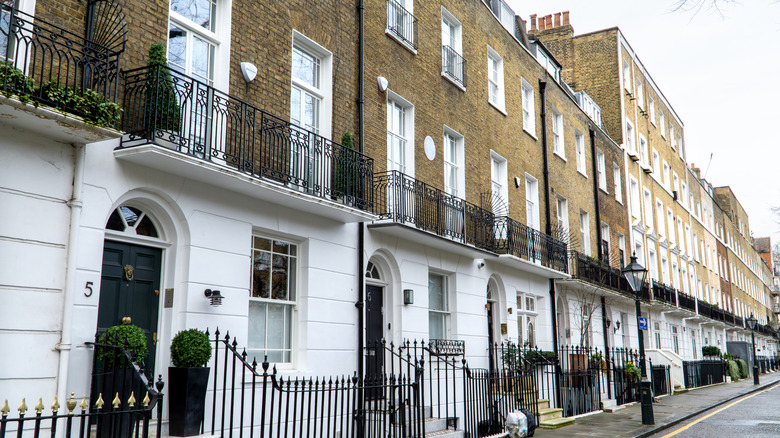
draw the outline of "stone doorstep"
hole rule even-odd
[[[572,418],[561,417],[554,419],[540,422],[539,427],[545,429],[555,429],[569,425],[574,423],[576,419]]]
[[[546,408],[542,409],[539,409],[539,419],[540,423],[544,423],[547,421],[556,419],[561,418],[563,410],[562,408]]]

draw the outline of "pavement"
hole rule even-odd
[[[536,429],[535,437],[542,438],[605,437],[614,438],[647,437],[686,420],[712,408],[744,395],[764,389],[780,381],[780,372],[760,375],[760,384],[754,386],[752,376],[737,382],[712,385],[695,389],[675,395],[659,397],[657,403],[653,403],[655,425],[642,425],[641,408],[639,403],[630,404],[625,408],[612,413],[602,412],[578,417],[574,424],[554,430]]]

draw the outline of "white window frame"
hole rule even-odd
[[[568,207],[568,200],[559,195],[556,198],[556,207],[557,221],[559,230],[563,235],[567,235],[569,230]]]
[[[267,310],[266,311],[265,348],[252,348],[253,346],[248,344],[247,349],[257,356],[262,358],[269,351],[278,351],[282,353],[282,359],[273,362],[291,365],[295,362],[296,340],[297,302],[299,298],[300,272],[302,264],[300,260],[301,255],[299,243],[257,233],[252,234],[251,250],[249,304],[254,303],[279,305],[289,307],[289,319],[286,323],[288,327],[289,347],[280,349],[268,350],[268,335],[269,337]],[[287,282],[289,288],[291,283],[294,290],[288,292],[288,296],[293,295],[294,299],[281,300],[270,297],[273,285],[269,289],[269,298],[252,297],[252,292],[254,288],[254,272],[255,254],[260,251],[268,253],[273,264],[275,255],[286,257],[290,260],[295,260],[294,272],[291,273],[294,279],[288,277]],[[274,249],[274,242],[281,242],[296,247],[295,255],[277,253]],[[260,249],[255,247],[255,238],[270,241],[271,245],[271,250]],[[248,308],[248,318],[253,318],[251,311]],[[289,354],[289,360],[284,360],[285,353]],[[275,274],[271,274],[272,281]],[[246,337],[249,341],[252,336]],[[250,322],[248,330],[252,327]],[[270,333],[276,336],[277,333]],[[285,344],[284,339],[281,344]]]
[[[298,79],[291,73],[292,89],[297,88],[319,99],[319,113],[317,119],[317,126],[314,126],[312,130],[316,133],[326,138],[331,138],[332,114],[332,53],[306,36],[296,31],[293,31],[293,50],[298,50],[318,59],[319,63],[319,86],[313,86]]]
[[[666,133],[665,116],[663,111],[659,109],[659,127],[661,130],[661,136],[665,139],[666,137]]]
[[[622,70],[623,74],[623,83],[625,90],[631,93],[631,68],[627,59],[623,59],[623,66]]]
[[[648,145],[646,138],[640,134],[639,137],[639,141],[640,149],[639,147],[640,157],[640,163],[645,166],[649,166],[649,162]]]
[[[581,246],[583,254],[590,256],[591,254],[590,229],[589,214],[583,210],[580,210],[580,222],[579,220],[580,230]]]
[[[658,198],[656,198],[656,204],[657,228],[657,232],[659,236],[666,236],[666,232],[665,217],[664,209],[662,201]]]
[[[645,224],[650,230],[648,231],[652,232],[653,228],[653,208],[651,191],[647,187],[643,187],[643,200],[644,206]]]
[[[552,123],[553,145],[553,153],[557,155],[565,160],[564,126],[563,115],[554,105],[552,108]]]
[[[613,162],[613,171],[615,192],[615,196],[616,200],[622,204],[623,201],[622,196],[622,172],[620,167],[617,162]]]
[[[521,85],[523,120],[523,130],[530,134],[535,138],[536,137],[535,126],[535,99],[533,86],[523,78],[521,78]]]
[[[444,57],[445,57],[444,47],[448,46],[459,55],[462,56],[463,27],[460,21],[442,5],[441,10],[442,40],[442,76],[461,89],[465,89],[466,72],[465,65],[462,68],[461,72],[463,76],[461,83],[445,69]],[[445,26],[448,26],[451,31],[449,41],[445,40]]]
[[[492,150],[490,151],[491,165],[491,192],[495,195],[495,191],[506,204],[508,210],[509,207],[507,173],[508,164],[506,159],[499,154]],[[495,202],[492,207],[496,207]],[[495,211],[494,211],[494,213],[500,213]]]
[[[661,178],[661,172],[660,155],[656,149],[652,149],[652,164],[654,176],[656,180],[660,180]]]
[[[428,284],[428,321],[429,337],[433,339],[431,328],[431,322],[435,314],[441,320],[443,333],[441,337],[434,339],[449,339],[451,335],[451,316],[452,312],[450,304],[450,286],[449,275],[434,271],[429,271],[428,275],[429,279]],[[442,291],[443,305],[444,309],[433,309],[431,306],[431,278],[434,276],[441,278],[442,282]]]
[[[493,49],[487,45],[488,96],[488,102],[506,116],[504,89],[504,69],[503,58]],[[493,91],[495,87],[495,97]]]
[[[578,130],[575,130],[575,138],[576,160],[577,169],[582,175],[587,177],[587,168],[585,152],[585,145],[584,134]]]
[[[631,213],[634,218],[641,219],[641,211],[639,185],[638,181],[632,176],[630,178],[630,195],[631,209]]]
[[[624,142],[626,151],[630,153],[636,153],[636,147],[634,139],[634,127],[630,121],[626,120],[626,138]]]
[[[597,148],[596,151],[597,171],[598,183],[600,189],[608,193],[607,187],[606,168],[605,161],[605,157],[604,152]]]
[[[636,100],[639,107],[643,109],[644,107],[644,98],[643,83],[642,79],[637,77],[636,80]]]
[[[656,122],[655,113],[655,102],[652,96],[650,95],[648,96],[649,102],[649,103],[650,122],[655,126]]]
[[[540,219],[539,196],[539,183],[537,179],[526,172],[525,177],[526,207],[526,216],[527,224],[531,229],[540,230]]]
[[[444,172],[444,188],[447,193],[461,198],[465,198],[465,154],[464,137],[454,130],[445,125],[444,128],[443,152]],[[448,180],[449,172],[450,168],[455,170],[455,188]],[[450,141],[453,141],[455,146],[455,157],[451,157]]]
[[[399,95],[388,89],[387,108],[387,131],[388,137],[387,148],[387,170],[398,170],[407,175],[414,177],[415,172],[414,159],[414,116],[415,108],[413,104]],[[403,132],[399,133],[391,131],[390,111],[396,107],[403,109]],[[391,136],[396,137],[403,141],[403,147],[401,152],[404,157],[393,157],[390,141]],[[401,168],[397,168],[393,163],[401,164]]]

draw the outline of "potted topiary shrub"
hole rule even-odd
[[[211,345],[207,335],[202,331],[195,329],[180,331],[172,340],[170,348],[173,367],[169,367],[168,377],[169,417],[169,435],[174,436],[192,436],[199,435],[204,416],[205,398],[210,368],[205,366],[211,356]]]

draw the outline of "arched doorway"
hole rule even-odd
[[[492,371],[497,364],[496,349],[496,343],[500,340],[500,336],[497,331],[500,324],[499,317],[499,289],[496,280],[492,278],[488,281],[486,293],[486,315],[488,339],[489,365]]]
[[[385,288],[386,283],[381,270],[374,259],[368,262],[365,274],[365,312],[366,318],[365,322],[366,348],[366,376],[379,376],[383,372],[384,362],[384,351],[381,350],[381,343],[384,337],[384,310]]]
[[[569,345],[569,336],[568,303],[563,297],[559,296],[556,305],[556,318],[558,345],[561,346]]]
[[[162,249],[154,244],[163,241],[154,220],[140,208],[127,204],[123,204],[113,211],[106,224],[106,238],[104,242],[97,324],[97,332],[101,333],[111,326],[130,323],[143,329],[147,338],[148,355],[145,361],[146,376],[151,377],[154,371],[157,339],[162,255]],[[138,243],[148,241],[148,245]]]

